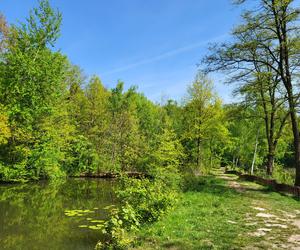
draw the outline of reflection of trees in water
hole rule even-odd
[[[13,185],[0,185],[0,245],[9,249],[44,249],[51,246],[52,249],[77,249],[93,245],[99,238],[99,232],[80,228],[77,226],[83,222],[87,223],[85,216],[76,218],[69,218],[63,213],[67,209],[91,209],[95,212],[86,216],[98,219],[104,219],[106,215],[106,210],[100,209],[108,205],[116,203],[113,191],[114,182],[105,180],[93,179],[70,179],[64,182],[54,183],[43,182]],[[96,206],[100,210],[93,210]]]

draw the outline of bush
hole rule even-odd
[[[294,185],[295,173],[295,169],[285,169],[282,165],[278,164],[276,164],[273,171],[272,177],[277,181],[280,183],[282,183],[290,185]]]
[[[134,207],[140,223],[150,223],[158,220],[163,213],[176,201],[177,193],[176,191],[169,188],[164,182],[155,180],[143,179],[133,179],[123,178],[120,190],[117,193],[118,197],[124,202],[129,204]]]
[[[0,161],[0,180],[6,182],[22,182],[27,180],[29,175],[25,167],[25,164],[23,163],[16,164],[13,166],[7,166],[3,164]]]
[[[150,179],[145,178],[139,179],[134,179],[123,176],[120,179],[120,187],[116,193],[121,202],[121,207],[112,211],[110,218],[105,224],[103,232],[105,236],[105,242],[96,244],[98,249],[125,249],[135,241],[127,237],[127,231],[137,230],[139,226],[159,220],[164,213],[176,202],[181,178],[179,171],[180,160],[183,156],[181,147],[179,143],[176,139],[173,130],[164,129],[160,138],[156,149],[151,156],[151,161],[146,169],[148,175],[153,177]]]
[[[177,190],[173,190],[163,182],[159,180],[141,179],[131,179],[127,177],[121,177],[120,187],[116,194],[121,201],[121,207],[112,209],[109,220],[105,222],[103,233],[104,233],[105,239],[104,243],[99,242],[96,247],[96,249],[125,249],[130,245],[134,243],[134,239],[128,237],[128,233],[139,229],[140,225],[157,221],[176,201],[177,195]]]
[[[130,245],[135,241],[127,235],[127,231],[137,230],[140,224],[136,215],[135,209],[127,203],[119,208],[115,208],[111,209],[110,218],[109,220],[105,222],[102,232],[105,237],[104,243],[100,242],[96,245],[96,249],[111,249],[118,250],[127,249],[129,245]]]

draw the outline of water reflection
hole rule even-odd
[[[93,249],[95,245],[100,237],[100,231],[96,230],[92,230],[81,225],[93,225],[92,221],[105,219],[108,211],[102,208],[116,203],[113,190],[115,185],[114,181],[99,179],[70,179],[63,182],[57,183],[52,183],[44,182],[25,184],[11,185],[13,184],[0,185],[0,249],[28,249],[32,250],[36,249],[40,250],[45,249]],[[80,216],[66,216],[65,210],[89,210],[91,211]]]

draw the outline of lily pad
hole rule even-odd
[[[88,228],[88,225],[79,225],[80,228]]]
[[[109,205],[103,208],[106,210],[107,210],[111,209],[115,207],[115,205]]]
[[[94,225],[87,227],[90,229],[95,230],[99,230],[103,228],[103,225],[97,224],[99,225]]]
[[[65,210],[65,215],[68,216],[72,217],[77,216],[82,216],[88,213],[92,213],[95,211],[89,210],[85,209],[87,210],[74,209],[76,210]]]
[[[92,223],[103,223],[105,221],[103,220],[91,220]]]

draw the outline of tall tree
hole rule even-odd
[[[109,125],[108,103],[109,99],[110,93],[106,90],[98,77],[94,76],[91,79],[85,90],[85,95],[87,99],[86,116],[85,125],[84,123],[85,130],[85,134],[89,139],[94,146],[99,155],[104,155],[106,150],[107,144],[107,136]]]
[[[138,116],[137,112],[136,95],[136,88],[134,87],[129,88],[126,92],[123,92],[123,83],[119,82],[115,88],[111,92],[111,96],[109,97],[110,125],[109,131],[110,135],[111,165],[120,165],[121,170],[132,170],[138,168],[138,161],[144,153],[145,147],[145,139],[144,135],[140,133]]]
[[[3,53],[4,50],[6,46],[5,42],[6,43],[7,41],[7,37],[9,30],[6,20],[3,14],[0,13],[0,53]]]
[[[170,119],[166,115],[163,128],[161,134],[158,135],[158,142],[155,150],[153,150],[152,155],[153,160],[149,167],[150,167],[149,172],[153,176],[163,182],[166,187],[171,188],[178,187],[180,179],[180,175],[179,174],[180,170],[180,166],[184,157],[183,148],[173,129],[172,130],[172,125]]]
[[[281,93],[285,92],[280,87],[280,82],[278,74],[273,76],[271,71],[263,71],[263,68],[255,64],[255,70],[256,72],[253,77],[249,76],[243,80],[243,85],[237,89],[245,98],[245,106],[251,106],[257,110],[256,114],[252,118],[264,119],[265,133],[268,145],[267,151],[268,150],[266,166],[267,172],[268,175],[272,175],[274,162],[275,159],[278,142],[282,134],[284,128],[288,120],[289,113],[285,106],[286,97]]]
[[[27,172],[37,176],[41,171],[36,171],[35,166],[44,164],[38,164],[42,157],[46,157],[46,150],[48,157],[58,157],[63,158],[61,154],[63,145],[59,143],[55,146],[50,146],[54,150],[52,155],[49,151],[50,147],[48,141],[54,138],[60,139],[65,138],[66,134],[62,134],[52,137],[54,131],[53,126],[59,124],[63,119],[65,112],[61,112],[65,98],[66,90],[64,79],[65,57],[58,52],[54,52],[52,48],[59,36],[61,19],[61,14],[53,10],[47,1],[39,1],[39,7],[33,9],[26,23],[17,26],[13,25],[8,30],[6,48],[3,53],[2,60],[0,64],[0,98],[2,103],[9,111],[9,119],[11,131],[11,136],[8,143],[2,152],[6,157],[6,164],[12,168],[20,168],[20,172]],[[56,168],[59,168],[58,159],[52,161]],[[43,151],[40,147],[45,147]],[[53,153],[57,150],[61,152]],[[42,150],[45,154],[41,154]],[[50,120],[52,125],[49,124]]]
[[[288,106],[288,111],[291,120],[294,139],[294,147],[296,172],[295,185],[300,185],[300,142],[297,113],[297,108],[298,94],[296,82],[300,68],[299,58],[300,52],[300,45],[299,47],[300,35],[298,22],[299,14],[299,8],[293,8],[295,1],[291,0],[257,0],[258,7],[244,13],[243,18],[244,23],[238,27],[234,33],[236,40],[231,43],[223,44],[215,50],[215,54],[206,58],[206,62],[209,70],[225,69],[230,71],[238,69],[245,76],[245,69],[248,74],[254,71],[256,65],[267,68],[271,71],[273,76],[278,75],[281,83],[285,90]],[[251,52],[254,45],[257,52],[255,57]],[[248,1],[236,1],[240,4]]]
[[[216,118],[221,108],[221,102],[220,100],[213,91],[213,83],[206,75],[198,74],[194,82],[188,89],[188,96],[183,110],[184,120],[184,132],[182,136],[183,143],[186,145],[186,149],[190,152],[190,157],[196,161],[197,170],[201,170],[203,162],[204,152],[205,148],[203,146],[205,141],[212,139],[211,136],[218,131],[215,122],[219,122]]]

